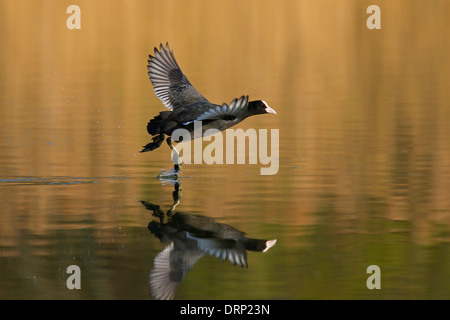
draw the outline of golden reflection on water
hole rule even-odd
[[[413,243],[428,244],[447,240],[450,221],[450,171],[449,92],[450,56],[448,39],[450,3],[446,1],[375,1],[382,11],[382,30],[367,30],[365,9],[374,1],[81,1],[5,1],[0,3],[0,35],[3,45],[0,55],[0,133],[1,223],[0,228],[3,256],[20,256],[25,229],[43,235],[53,228],[77,229],[111,220],[111,202],[145,196],[149,189],[160,198],[164,192],[140,185],[169,165],[168,149],[150,154],[136,153],[149,139],[145,129],[148,119],[164,108],[153,93],[146,71],[146,57],[159,42],[169,42],[181,67],[198,90],[212,102],[222,103],[244,94],[267,101],[278,113],[276,117],[264,117],[246,120],[240,128],[280,128],[280,171],[276,176],[260,178],[255,166],[225,166],[213,169],[206,165],[186,167],[188,176],[206,176],[213,170],[219,191],[208,183],[196,183],[182,203],[188,207],[203,207],[205,212],[216,212],[218,197],[233,209],[221,211],[222,216],[235,217],[233,208],[252,207],[261,220],[287,225],[310,226],[323,224],[323,217],[316,212],[335,212],[325,221],[333,232],[373,234],[371,215],[394,221],[407,221]],[[67,30],[65,10],[69,4],[79,4],[82,14],[82,30]],[[71,188],[50,188],[40,178],[63,183],[83,180]],[[141,212],[135,210],[123,217],[133,225],[141,224]],[[8,187],[5,179],[35,177],[28,185],[19,181]],[[124,177],[138,180],[113,182],[107,177]],[[50,254],[51,248],[43,244],[35,250]],[[252,224],[241,220],[245,230]]]

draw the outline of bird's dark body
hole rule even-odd
[[[195,122],[185,125],[183,123],[183,112],[169,111],[162,111],[155,117],[148,122],[147,126],[147,130],[149,134],[153,136],[161,134],[164,134],[168,136],[172,136],[173,131],[177,129],[184,129],[188,131],[191,135],[191,139],[194,139]],[[235,125],[243,120],[232,116],[227,117],[229,118],[210,120],[205,120],[201,121],[202,131],[202,136],[204,136],[206,131],[210,129],[216,129],[222,131],[227,129]],[[171,139],[175,142],[180,142],[175,139]]]

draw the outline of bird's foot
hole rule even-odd
[[[143,146],[143,150],[139,151],[142,153],[143,152],[151,151],[158,148],[162,143],[164,140],[164,134],[160,134],[160,135],[153,137],[152,142],[147,144],[148,145]]]
[[[167,173],[166,169],[162,169],[158,175],[157,178],[164,181],[177,181],[178,179],[178,175],[180,171],[175,171],[172,167],[169,173],[168,171]]]

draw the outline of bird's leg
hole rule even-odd
[[[166,140],[167,143],[171,149],[173,153],[172,154],[172,160],[174,164],[174,168],[175,172],[180,172],[181,170],[181,159],[178,150],[173,146],[172,141],[170,137],[169,136]]]
[[[181,185],[178,181],[177,183],[175,183],[173,194],[172,193],[174,202],[173,203],[167,212],[167,216],[171,216],[176,207],[179,203],[181,199],[182,190]]]
[[[153,150],[157,148],[161,145],[164,140],[164,134],[159,134],[159,135],[152,138],[152,142],[147,144],[147,145],[142,147],[145,148],[141,151],[139,152],[145,152]]]
[[[160,223],[163,224],[164,224],[164,213],[160,207],[159,205],[153,204],[146,201],[141,201],[139,202],[145,206],[147,210],[153,211],[152,215],[156,217],[160,218]]]

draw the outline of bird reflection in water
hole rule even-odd
[[[214,256],[224,261],[228,259],[232,264],[247,268],[247,250],[261,252],[265,252],[275,245],[277,240],[267,240],[253,239],[245,237],[243,232],[236,229],[229,225],[216,222],[213,218],[181,212],[175,212],[175,208],[180,202],[182,190],[181,185],[177,180],[174,185],[173,197],[174,201],[166,213],[157,205],[144,201],[140,201],[160,221],[151,221],[147,228],[163,243],[168,243],[168,246],[155,257],[153,268],[150,273],[149,285],[153,296],[157,299],[173,299],[177,286],[183,279],[185,275],[202,256],[209,255]]]

